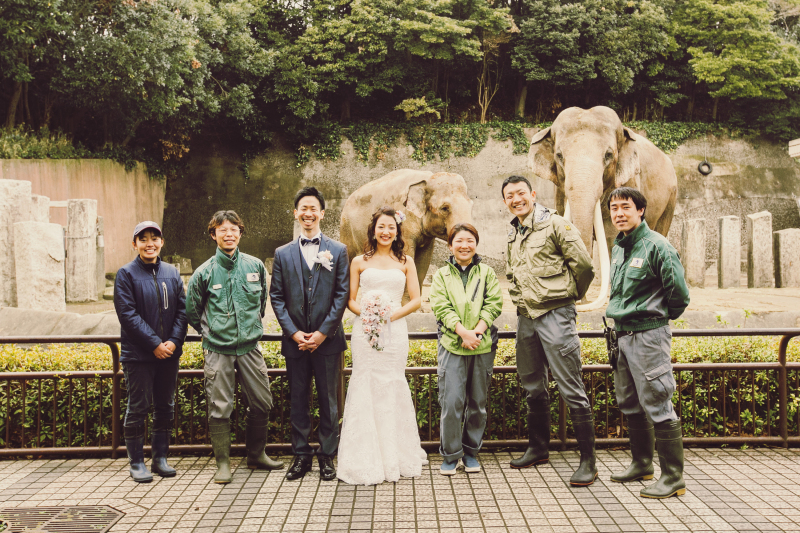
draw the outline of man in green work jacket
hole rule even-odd
[[[619,232],[612,253],[611,296],[606,312],[608,317],[614,319],[620,352],[614,377],[617,400],[620,409],[627,417],[631,448],[632,462],[626,471],[611,476],[611,481],[622,482],[653,479],[654,440],[657,444],[661,475],[658,481],[640,491],[641,497],[662,498],[685,494],[685,483],[682,476],[684,463],[681,424],[671,402],[676,386],[671,364],[671,335],[669,320],[679,318],[689,304],[689,295],[678,253],[665,237],[651,230],[643,218],[648,201],[639,190],[623,187],[614,190],[609,197],[609,207],[612,221]]]
[[[266,269],[260,260],[239,251],[238,245],[245,228],[241,218],[233,211],[219,211],[213,215],[207,230],[217,245],[216,254],[194,272],[189,282],[187,302],[187,316],[189,324],[203,336],[205,385],[209,417],[209,434],[217,466],[214,483],[230,483],[232,479],[229,459],[231,443],[230,419],[235,403],[236,369],[247,403],[247,427],[246,434],[247,466],[252,469],[280,469],[283,464],[268,457],[265,453],[269,412],[273,403],[266,366],[258,343],[263,333],[262,319],[267,301]]]
[[[577,229],[562,217],[535,201],[536,194],[528,180],[521,176],[510,176],[504,180],[501,190],[505,204],[514,216],[508,238],[507,266],[506,274],[511,284],[509,293],[517,309],[518,319],[516,346],[517,366],[520,383],[527,393],[529,445],[523,456],[511,461],[512,468],[526,468],[549,460],[548,446],[550,437],[550,404],[548,390],[548,367],[558,385],[560,394],[568,406],[580,453],[580,464],[570,479],[570,485],[585,486],[592,484],[597,476],[595,453],[595,436],[593,416],[581,375],[580,341],[577,333],[575,301],[584,297],[594,276],[591,259]]]

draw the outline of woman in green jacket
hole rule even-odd
[[[475,254],[479,239],[478,231],[471,224],[461,223],[454,226],[448,234],[448,244],[452,254],[447,265],[438,270],[433,278],[430,299],[437,320],[439,333],[438,354],[438,381],[441,410],[440,433],[441,443],[440,452],[444,459],[439,473],[454,476],[462,458],[466,473],[480,472],[481,468],[477,458],[485,428],[488,382],[491,377],[496,349],[496,328],[486,334],[502,310],[502,293],[494,270],[481,262],[481,257]]]

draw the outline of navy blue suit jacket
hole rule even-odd
[[[330,251],[333,257],[330,271],[318,264],[314,264],[309,301],[310,309],[304,309],[304,286],[301,261],[305,260],[302,255],[298,238],[279,248],[275,251],[270,292],[271,304],[282,331],[282,355],[287,358],[299,357],[308,353],[299,350],[297,343],[290,337],[299,330],[308,333],[319,331],[327,337],[313,353],[323,355],[336,354],[347,350],[342,320],[349,298],[349,262],[346,246],[321,234],[319,252]]]

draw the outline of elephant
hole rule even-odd
[[[364,185],[352,193],[346,201],[342,213],[340,229],[340,239],[347,247],[350,260],[363,253],[367,229],[373,214],[384,205],[403,211],[406,217],[402,227],[402,234],[406,245],[405,253],[414,259],[421,287],[431,261],[435,238],[447,240],[447,232],[457,223],[472,223],[472,200],[468,197],[466,181],[458,174],[443,172],[435,173],[401,168]]]
[[[556,186],[556,210],[572,222],[579,231],[587,249],[591,250],[595,237],[599,244],[602,282],[601,296],[596,303],[580,306],[579,310],[596,309],[604,304],[608,289],[609,268],[608,257],[617,233],[611,220],[607,202],[610,193],[615,187],[627,186],[641,190],[648,202],[644,217],[650,228],[665,236],[669,233],[677,198],[677,177],[670,159],[651,142],[623,125],[616,112],[608,107],[598,106],[587,110],[575,106],[561,112],[551,126],[536,133],[531,141],[528,162],[533,173],[541,178],[554,182]]]

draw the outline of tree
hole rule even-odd
[[[775,99],[786,99],[788,90],[800,86],[800,47],[782,39],[773,30],[771,23],[773,17],[766,0],[694,0],[682,4],[676,11],[675,23],[677,39],[686,46],[691,57],[689,63],[697,79],[709,85],[709,95],[714,98],[712,117],[716,120],[719,99],[724,97],[732,99],[748,98]]]

